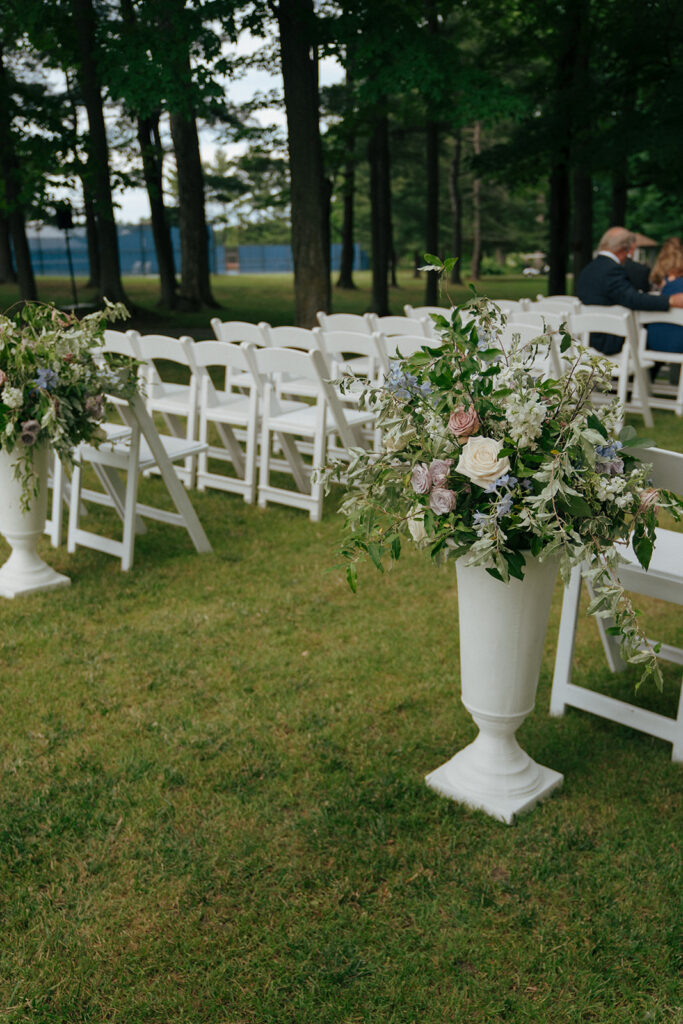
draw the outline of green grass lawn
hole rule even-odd
[[[72,556],[41,541],[42,555],[73,580],[67,590],[0,602],[2,721],[0,744],[0,1021],[36,1024],[494,1024],[682,1024],[681,765],[672,764],[670,745],[577,711],[551,720],[548,705],[561,595],[556,588],[535,713],[520,727],[520,741],[535,759],[565,773],[564,789],[510,827],[438,796],[424,785],[423,777],[473,738],[477,729],[459,701],[457,607],[453,567],[437,570],[413,551],[384,577],[369,566],[360,574],[358,595],[349,592],[337,556],[342,526],[333,494],[319,525],[292,508],[247,506],[237,497],[210,491],[192,498],[215,552],[198,557],[185,532],[156,522],[136,541],[135,568],[124,575],[113,558],[81,548]],[[589,678],[609,691],[631,696],[636,675],[614,678],[607,670],[594,623],[586,620],[578,632],[574,681]],[[644,622],[666,641],[683,644],[680,610],[642,600]],[[666,667],[664,693],[643,692],[645,705],[675,714],[681,673]],[[683,421],[657,412],[654,440],[681,450]],[[160,481],[145,480],[140,498],[159,496]],[[264,294],[261,316],[277,321]]]
[[[268,321],[274,326],[292,324],[294,320],[293,278],[291,274],[254,274],[212,277],[213,293],[219,305],[218,310],[195,313],[169,313],[158,308],[158,278],[133,276],[124,278],[124,286],[135,311],[132,325],[144,333],[163,330],[176,335],[187,333],[198,339],[214,336],[210,327],[211,316],[216,315],[225,320]],[[494,298],[534,297],[547,289],[547,280],[518,277],[488,277],[477,284],[478,292]],[[366,271],[354,274],[357,289],[352,291],[333,289],[333,308],[335,312],[366,312],[371,306],[371,274]],[[415,279],[410,271],[400,271],[398,277],[399,287],[390,289],[390,305],[393,313],[402,314],[404,304],[424,305],[425,275]],[[37,283],[40,299],[65,304],[73,302],[68,277],[39,277]],[[0,309],[6,309],[19,298],[16,286],[0,284]],[[454,301],[462,301],[470,295],[469,286],[449,286],[449,293]],[[76,279],[79,302],[91,301],[94,293],[85,289],[85,279]]]

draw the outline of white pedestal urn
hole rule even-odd
[[[427,784],[442,795],[479,809],[506,823],[511,823],[516,815],[531,808],[562,784],[563,777],[560,773],[537,764],[519,746],[514,733],[529,714],[533,710],[553,589],[559,568],[555,558],[543,563],[527,554],[524,581],[512,579],[507,585],[493,578],[482,567],[465,565],[466,557],[456,562],[459,615],[462,700],[479,728],[479,735],[472,743],[426,777]]]
[[[40,445],[33,454],[33,472],[39,483],[38,495],[31,498],[29,509],[23,509],[21,503],[22,485],[13,472],[20,451],[17,447],[10,453],[0,449],[0,531],[12,548],[12,553],[0,570],[0,596],[10,598],[27,593],[70,585],[70,579],[58,573],[45,563],[35,550],[45,527],[48,491],[48,465],[49,451],[46,445]]]

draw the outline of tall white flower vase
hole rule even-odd
[[[471,807],[481,809],[503,822],[511,823],[519,813],[527,811],[562,784],[563,775],[536,763],[519,746],[515,733],[534,706],[552,595],[559,564],[553,559],[543,563],[527,555],[524,581],[513,580],[505,584],[493,578],[482,567],[465,565],[466,558],[456,562],[459,615],[462,701],[479,728],[479,735],[472,743],[426,777],[427,784],[441,794]]]
[[[71,581],[68,577],[58,573],[43,561],[36,551],[38,542],[44,531],[47,511],[49,450],[46,445],[41,445],[34,451],[33,472],[39,483],[38,495],[31,498],[29,509],[21,508],[22,485],[13,472],[21,450],[17,447],[10,453],[0,450],[0,531],[12,548],[12,553],[0,570],[0,596],[10,598],[24,594],[69,585]]]

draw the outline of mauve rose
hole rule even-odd
[[[430,507],[433,512],[438,515],[445,515],[455,509],[456,505],[456,493],[449,489],[436,487],[430,492]]]
[[[641,493],[640,500],[639,511],[645,511],[657,505],[659,498],[659,491],[654,488],[648,488]]]
[[[420,463],[414,466],[411,476],[411,483],[414,491],[419,494],[426,494],[430,491],[432,484],[431,476],[429,468],[425,463]]]
[[[511,469],[508,457],[499,460],[499,453],[503,445],[503,441],[481,436],[469,438],[463,449],[455,471],[466,476],[479,486],[485,488]]]
[[[451,413],[448,423],[448,429],[458,438],[468,437],[475,434],[480,426],[480,421],[476,412],[472,406],[468,408],[460,406]]]
[[[447,482],[450,469],[453,464],[454,459],[447,459],[445,460],[433,460],[429,467],[430,474],[433,488],[442,488]]]
[[[26,446],[31,446],[36,442],[40,429],[40,425],[38,421],[34,419],[23,422],[21,428],[20,441]]]

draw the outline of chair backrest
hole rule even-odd
[[[525,346],[545,333],[542,323],[520,323],[516,322],[507,324],[497,329],[498,336],[496,343],[508,347],[516,337],[521,345]]]
[[[125,332],[107,329],[104,332],[104,350],[110,352],[138,359],[142,359],[138,344],[140,337],[139,332],[133,330],[129,330]]]
[[[426,316],[417,320],[413,317],[390,315],[380,317],[373,313],[367,315],[373,333],[380,333],[386,338],[398,336],[415,336],[418,330],[415,324],[419,324],[419,328],[426,337],[430,335],[431,322]]]
[[[216,338],[220,341],[232,343],[248,342],[261,346],[268,344],[267,331],[270,325],[262,321],[257,324],[241,321],[222,321],[217,317],[213,317],[210,322]]]
[[[298,349],[304,351],[309,351],[317,346],[316,337],[310,329],[294,326],[280,326],[278,327],[267,327],[265,334],[268,340],[267,344],[272,347]]]
[[[234,369],[244,372],[250,372],[250,366],[245,352],[250,343],[228,343],[208,340],[210,341],[194,342],[193,352],[195,364],[200,368],[217,367]]]
[[[494,304],[500,308],[502,312],[509,316],[510,314],[523,312],[525,310],[529,308],[529,300],[527,299],[514,300],[496,299],[490,299]]]
[[[516,325],[524,325],[536,327],[539,334],[549,331],[555,332],[559,331],[563,323],[568,324],[568,316],[564,316],[562,313],[551,311],[522,311],[511,313],[508,318],[508,324]]]
[[[342,313],[330,314],[320,311],[317,314],[318,322],[321,328],[326,331],[347,331],[356,333],[369,334],[373,332],[365,316],[360,314],[350,314]]]
[[[386,357],[383,349],[378,344],[375,335],[369,334],[363,334],[346,330],[330,331],[320,328],[313,328],[313,333],[316,339],[317,347],[324,355],[328,364],[344,362],[350,360],[353,364],[353,357],[364,357],[365,362],[369,361],[369,370],[368,377],[375,378],[380,368],[384,368]]]
[[[631,310],[620,306],[583,306],[580,312],[572,313],[569,318],[569,327],[572,334],[580,336],[583,344],[588,345],[590,333],[601,333],[613,335],[634,341],[634,322]]]
[[[453,307],[445,307],[430,305],[415,307],[409,304],[404,304],[404,315],[413,319],[420,320],[433,314],[449,317]]]
[[[538,304],[559,306],[562,309],[568,309],[578,312],[582,305],[581,301],[576,295],[556,294],[546,296],[540,293],[536,297],[536,302],[530,305],[530,308],[534,308]]]
[[[652,464],[652,480],[653,486],[671,491],[679,495],[683,495],[683,453],[657,448],[635,448],[630,450],[644,462]],[[679,571],[683,574],[683,566],[678,566]]]
[[[291,347],[269,346],[260,348],[250,347],[245,349],[245,354],[251,371],[255,378],[259,379],[262,389],[265,385],[274,383],[280,378],[284,377],[289,380],[299,379],[317,382],[318,376],[311,360],[311,351],[317,350],[305,351]],[[327,366],[321,353],[322,360],[327,372]]]
[[[667,311],[633,311],[639,338],[639,349],[641,358],[654,358],[659,361],[671,363],[683,363],[683,346],[677,351],[652,349],[648,348],[648,333],[647,329],[649,325],[666,325],[678,328],[683,328],[683,309],[677,308],[672,308]],[[683,331],[672,332],[683,336]]]
[[[138,336],[137,344],[142,357],[146,362],[151,363],[160,360],[172,362],[185,366],[194,371],[193,349],[195,342],[190,336],[184,336],[177,338],[154,334]]]
[[[441,340],[437,337],[427,337],[414,334],[413,335],[397,336],[388,338],[382,337],[383,344],[386,352],[388,361],[400,358],[409,358],[417,352],[422,350],[426,346],[432,348],[438,347]]]

